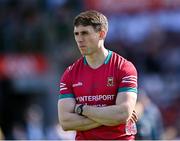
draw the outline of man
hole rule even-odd
[[[76,140],[122,140],[130,140],[134,139],[134,134],[136,133],[134,121],[136,121],[136,116],[133,111],[135,107],[137,96],[137,73],[133,64],[114,52],[107,50],[104,46],[104,42],[108,29],[108,22],[106,17],[102,14],[96,11],[87,11],[79,14],[74,20],[74,35],[79,49],[82,55],[82,57],[69,67],[65,71],[61,79],[60,86],[60,92],[58,104],[59,119],[62,127],[65,131],[72,130],[77,130]]]

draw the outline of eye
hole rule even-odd
[[[78,32],[74,32],[74,34],[76,37],[79,33]]]
[[[84,31],[80,34],[84,35],[88,35],[89,33],[86,31]]]

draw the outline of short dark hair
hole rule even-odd
[[[106,16],[105,16],[101,13],[97,11],[93,10],[89,10],[89,11],[82,12],[78,15],[75,17],[74,22],[74,26],[80,26],[78,25],[88,26],[92,26],[96,32],[101,31],[104,27],[104,29],[108,30],[108,21]]]

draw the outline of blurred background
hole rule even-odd
[[[10,140],[15,139],[73,139],[75,134],[72,132],[64,132],[58,123],[57,106],[59,86],[59,80],[64,70],[77,59],[81,56],[76,46],[73,35],[73,18],[83,10],[94,9],[103,13],[109,18],[109,31],[105,45],[109,49],[115,51],[127,59],[133,62],[137,69],[139,74],[139,87],[138,102],[136,108],[139,118],[137,125],[138,130],[137,139],[164,139],[171,140],[180,139],[180,112],[179,108],[180,98],[180,22],[180,0],[83,0],[85,1],[77,0],[0,0],[0,139],[6,139]]]

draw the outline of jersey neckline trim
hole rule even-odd
[[[107,64],[109,62],[112,55],[112,51],[108,50],[109,51],[108,55],[105,60],[104,63],[105,64]]]
[[[105,60],[104,63],[104,64],[108,64],[108,62],[109,62],[112,55],[112,51],[108,50],[108,55]],[[83,61],[86,66],[88,64],[85,56],[84,57]]]

